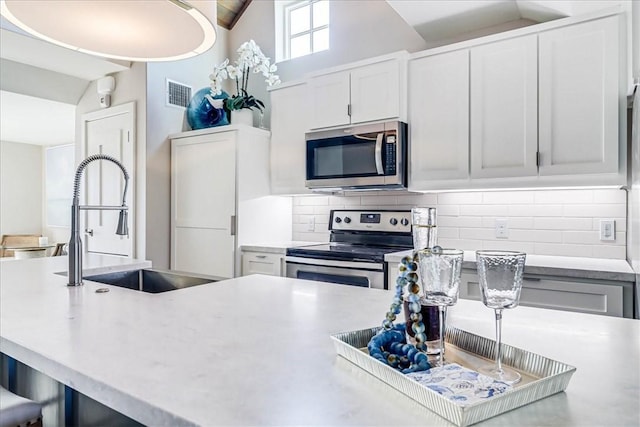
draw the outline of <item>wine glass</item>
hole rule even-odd
[[[431,249],[426,249],[418,252],[419,277],[424,294],[424,300],[429,303],[438,306],[439,310],[439,366],[444,366],[444,341],[445,329],[446,307],[457,304],[463,257],[463,251],[454,249],[443,249],[436,247]]]
[[[511,384],[516,383],[521,380],[520,374],[514,370],[502,366],[501,334],[502,314],[503,309],[514,308],[518,306],[522,285],[522,278],[526,256],[525,252],[481,250],[476,252],[477,269],[479,278],[479,285],[484,305],[495,310],[496,337],[495,364],[479,368],[480,372],[498,380]]]

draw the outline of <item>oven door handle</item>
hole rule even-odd
[[[378,176],[379,175],[384,175],[384,172],[382,158],[382,149],[384,133],[380,132],[382,133],[377,134],[376,140],[375,151],[375,163]]]
[[[347,261],[331,260],[301,257],[287,256],[284,261],[298,264],[313,265],[326,266],[331,267],[350,268],[375,271],[383,271],[384,267],[383,263],[367,262]]]

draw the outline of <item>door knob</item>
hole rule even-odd
[[[85,229],[85,233],[91,235],[89,236],[93,236],[93,229]]]

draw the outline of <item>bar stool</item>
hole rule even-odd
[[[4,388],[0,387],[0,427],[42,427],[42,405],[38,403],[14,394]]]

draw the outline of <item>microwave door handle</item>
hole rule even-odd
[[[383,165],[382,158],[382,148],[384,133],[380,132],[376,138],[375,153],[375,160],[376,168],[378,175],[384,175]]]

